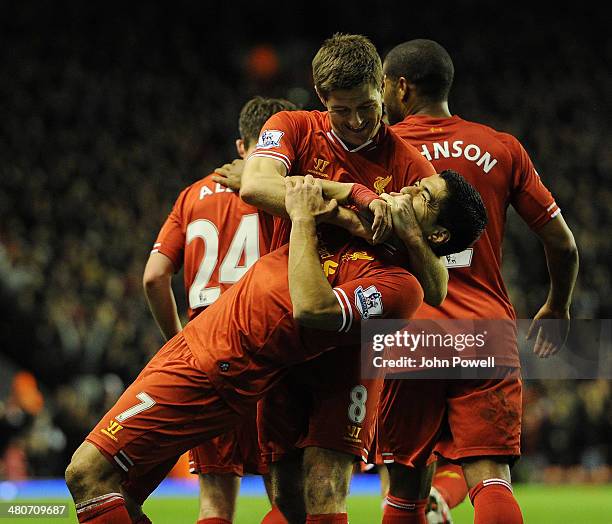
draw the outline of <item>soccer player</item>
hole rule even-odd
[[[528,155],[517,139],[510,135],[451,114],[447,103],[454,73],[452,60],[444,48],[431,40],[414,40],[395,46],[384,61],[385,84],[384,99],[389,121],[394,131],[415,147],[438,169],[458,169],[481,193],[486,204],[489,221],[486,231],[472,249],[457,253],[448,259],[450,277],[447,298],[439,308],[422,306],[415,318],[474,318],[514,320],[516,316],[501,277],[501,249],[507,207],[511,204],[543,243],[550,277],[550,290],[547,300],[535,316],[530,331],[536,338],[534,352],[543,358],[561,349],[568,331],[555,335],[541,319],[554,319],[567,323],[572,293],[578,269],[578,256],[575,241],[553,197],[543,184]],[[381,401],[379,428],[381,450],[389,468],[390,488],[383,523],[424,522],[423,509],[429,489],[426,464],[432,450],[456,464],[461,464],[478,524],[502,523],[511,524],[522,522],[521,511],[512,493],[510,467],[520,454],[521,402],[522,387],[516,341],[502,342],[507,351],[497,359],[508,375],[500,380],[452,381],[388,380]],[[439,490],[452,498],[451,505],[459,503],[465,495],[465,482],[450,465],[448,475],[440,475]],[[444,430],[442,438],[436,443],[439,430]],[[412,417],[402,416],[409,407]]]
[[[286,373],[288,368],[344,344],[354,344],[359,341],[361,320],[371,318],[410,318],[422,300],[423,292],[415,277],[405,269],[385,262],[376,250],[361,240],[335,237],[318,240],[315,220],[337,212],[337,202],[323,200],[321,183],[308,176],[303,179],[287,179],[286,210],[291,220],[290,243],[258,260],[242,278],[163,346],[76,451],[66,471],[66,481],[76,504],[79,522],[113,522],[119,524],[133,522],[126,506],[126,496],[130,499],[134,521],[140,516],[136,510],[165,476],[180,455],[202,441],[226,432],[241,423],[243,414],[252,410],[256,402]],[[461,244],[465,247],[476,238],[486,222],[484,206],[477,192],[456,173],[449,171],[426,179],[435,197],[434,205],[441,213],[429,210],[420,199],[412,200],[408,195],[397,197],[396,209],[407,203],[413,207],[419,229],[434,247],[440,247],[451,238],[463,238]],[[467,212],[473,217],[471,232],[456,229],[454,224],[441,225],[438,219]],[[323,260],[336,264],[334,274],[324,275]],[[358,251],[367,253],[368,257],[355,259],[343,256]]]
[[[299,111],[274,115],[265,125],[255,152],[246,161],[240,195],[244,200],[279,217],[286,216],[283,198],[285,176],[310,174],[323,180],[323,188],[329,189],[329,181],[352,181],[361,183],[379,193],[397,191],[408,185],[408,180],[428,176],[435,171],[417,150],[403,143],[382,121],[382,63],[374,45],[365,36],[337,34],[324,42],[311,63],[315,90],[327,111]],[[275,502],[286,515],[298,520],[302,514],[338,514],[346,518],[346,495],[354,460],[367,456],[372,440],[381,380],[362,380],[358,362],[347,368],[341,350],[305,366],[263,400],[258,420],[266,458],[272,462],[270,469]],[[424,288],[425,300],[436,305],[444,299],[447,277],[446,268],[416,228],[409,228],[402,238],[410,258],[409,266]],[[289,223],[280,219],[275,222],[272,246],[277,248],[288,240]],[[382,219],[375,214],[373,242],[383,241],[387,229],[379,227]],[[388,213],[390,208],[381,200],[372,202],[372,212]],[[366,399],[357,414],[351,414],[356,399]],[[303,467],[306,472],[304,490],[296,475]],[[303,457],[293,452],[296,445],[305,449]],[[349,231],[360,235],[358,228],[349,227]],[[308,428],[306,432],[296,432],[295,427]],[[288,423],[280,428],[278,420],[284,420]]]
[[[165,339],[169,340],[182,329],[171,284],[172,276],[184,265],[184,282],[190,320],[214,302],[221,294],[240,278],[259,257],[267,253],[271,239],[272,221],[270,216],[243,202],[236,193],[214,181],[219,176],[213,173],[192,184],[181,192],[171,212],[160,231],[146,265],[143,277],[144,290],[152,313]],[[245,472],[261,474],[266,472],[260,460],[255,411],[242,427],[202,444],[190,452],[190,471],[199,474],[200,494],[199,523],[232,521],[241,478]],[[255,97],[247,102],[241,110],[239,118],[240,138],[235,141],[238,153],[243,159],[253,152],[263,124],[277,111],[297,109],[292,103],[284,100]]]

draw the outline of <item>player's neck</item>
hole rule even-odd
[[[448,104],[447,100],[443,102],[427,103],[416,104],[409,110],[408,114],[413,115],[428,116],[434,118],[449,118],[452,116],[449,110]]]

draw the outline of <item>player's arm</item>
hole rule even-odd
[[[400,196],[393,196],[386,194],[380,195],[390,207],[394,232],[404,247],[408,260],[410,272],[417,278],[423,289],[425,303],[435,307],[440,305],[446,297],[448,281],[448,271],[441,257],[435,255],[422,233],[415,216],[412,201],[412,196],[408,191]]]
[[[149,258],[146,264],[143,276],[143,284],[144,292],[152,314],[159,328],[166,340],[168,340],[181,331],[182,327],[180,319],[178,314],[176,302],[172,289],[171,284],[172,277],[175,271],[172,261],[166,256],[160,253],[152,253]]]
[[[386,205],[378,199],[376,194],[359,184],[330,181],[319,181],[324,195],[328,200],[336,200],[339,204],[350,203],[356,204],[359,209],[370,211],[374,216],[371,229],[349,209],[341,208],[332,216],[320,216],[318,220],[334,224],[346,229],[354,235],[376,243],[387,238],[391,230],[391,217]],[[266,157],[255,156],[249,158],[245,164],[240,192],[241,198],[246,202],[270,214],[287,218],[288,214],[285,205],[285,178],[288,170],[283,162],[275,159]],[[302,176],[292,176],[293,180],[304,180]]]
[[[577,246],[573,234],[560,213],[555,217],[535,232],[543,245],[547,262],[550,284],[547,300],[535,316],[527,336],[529,340],[537,334],[534,352],[541,357],[551,356],[560,350],[567,338],[569,330],[570,306],[579,266],[579,258]],[[557,319],[557,322],[540,322],[546,319]]]
[[[293,308],[294,318],[302,325],[311,328],[323,330],[338,330],[342,323],[342,309],[323,271],[319,257],[316,224],[317,216],[332,214],[337,208],[337,202],[323,200],[321,182],[308,175],[303,180],[292,177],[286,179],[286,208],[292,223],[289,246],[288,275],[289,290]]]

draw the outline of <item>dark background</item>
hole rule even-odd
[[[70,453],[162,341],[143,299],[141,277],[150,247],[179,190],[233,157],[239,108],[254,94],[289,98],[307,109],[320,108],[311,86],[310,61],[322,40],[338,30],[369,35],[382,55],[398,42],[414,38],[433,38],[446,47],[455,61],[456,75],[450,102],[452,112],[514,134],[524,144],[545,184],[553,191],[580,248],[581,268],[572,311],[574,318],[610,318],[612,311],[610,282],[612,191],[612,151],[610,144],[612,45],[603,13],[584,5],[565,13],[558,9],[499,7],[468,1],[397,7],[396,2],[384,1],[365,6],[336,2],[211,3],[178,1],[162,3],[40,2],[0,3],[0,370],[0,407],[10,405],[11,380],[17,369],[32,371],[45,397],[43,410],[2,432],[2,443],[24,450],[27,474],[59,475]],[[572,382],[552,381],[527,384],[523,478],[535,478],[559,465],[580,467],[589,479],[612,461],[610,382],[602,380]],[[542,251],[535,236],[510,212],[503,273],[520,318],[533,316],[547,296],[547,275]],[[181,281],[177,280],[176,293],[182,298]]]

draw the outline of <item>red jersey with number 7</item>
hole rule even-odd
[[[213,181],[211,174],[188,187],[181,192],[159,233],[151,253],[161,252],[171,260],[177,272],[184,263],[184,282],[188,303],[188,312],[190,321],[204,308],[215,302],[221,294],[241,278],[258,259],[269,251],[273,222],[269,215],[242,201],[236,193]]]

